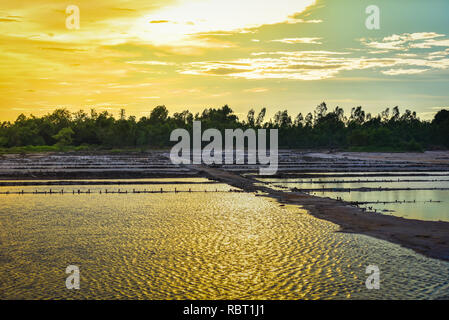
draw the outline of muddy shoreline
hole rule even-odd
[[[0,180],[77,179],[124,179],[157,178],[202,177],[202,173],[194,168],[172,164],[169,158],[169,150],[153,150],[144,152],[115,153],[99,152],[72,152],[62,153],[56,152],[48,153],[14,154],[0,155]],[[423,153],[401,153],[395,154],[357,153],[313,152],[289,150],[279,150],[278,173],[265,178],[311,178],[320,177],[323,173],[328,177],[364,177],[383,176],[400,177],[404,175],[413,176],[440,175],[442,171],[447,175],[449,171],[449,151],[431,151]],[[229,165],[223,164],[215,167],[244,176],[250,176],[258,173],[259,169],[258,165]]]

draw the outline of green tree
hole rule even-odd
[[[61,129],[57,134],[52,137],[56,140],[57,140],[57,145],[64,146],[70,145],[72,142],[72,136],[74,133],[74,132],[70,127],[66,127],[66,128]]]

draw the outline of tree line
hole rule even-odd
[[[220,130],[240,128],[279,129],[279,148],[327,148],[366,151],[382,150],[389,151],[418,151],[426,149],[449,148],[449,110],[440,110],[431,121],[420,120],[414,111],[406,110],[401,114],[399,107],[389,108],[376,115],[365,112],[361,106],[352,108],[350,114],[346,115],[343,109],[338,106],[331,111],[324,101],[313,112],[291,116],[287,110],[279,111],[271,119],[265,120],[266,109],[262,108],[258,113],[252,108],[244,119],[240,120],[228,105],[218,108],[206,108],[200,113],[193,114],[187,110],[170,115],[165,106],[157,106],[147,115],[137,120],[135,116],[127,117],[124,108],[117,119],[108,111],[98,112],[93,109],[88,113],[81,110],[73,113],[65,109],[58,109],[42,117],[20,114],[14,122],[1,122],[0,127],[0,148],[8,148],[26,146],[86,146],[98,148],[160,148],[172,146],[174,142],[170,142],[170,133],[177,128],[183,128],[191,131],[193,120],[202,121],[202,129],[215,128]]]

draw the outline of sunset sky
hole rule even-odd
[[[422,118],[427,119],[440,109],[449,106],[449,0],[422,1],[418,0],[264,0],[106,0],[86,1],[0,0],[0,121],[15,119],[20,113],[42,115],[58,107],[65,107],[72,111],[93,109],[110,111],[117,116],[119,108],[125,108],[128,115],[145,116],[157,105],[164,104],[172,112],[188,109],[194,113],[208,107],[218,107],[228,103],[241,118],[252,108],[267,107],[269,117],[277,110],[288,109],[291,115],[310,112],[323,100],[331,107],[340,106],[347,112],[359,104],[372,114],[399,104],[401,110],[415,109]],[[380,8],[380,30],[367,30],[365,7],[373,4]],[[77,5],[80,10],[80,30],[66,29],[67,5]]]

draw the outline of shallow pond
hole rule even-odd
[[[131,194],[74,194],[52,195],[18,194],[0,195],[0,299],[291,299],[371,298],[376,299],[449,298],[449,263],[425,257],[394,244],[362,235],[339,233],[336,225],[313,217],[301,208],[281,205],[273,200],[247,193],[199,192],[195,193]],[[65,270],[68,265],[79,265],[81,276],[81,290],[71,291],[65,288]],[[381,286],[379,290],[368,290],[365,285],[367,265],[377,265],[380,269]],[[216,184],[199,187],[210,187],[216,189]],[[144,187],[130,185],[127,189]],[[87,186],[73,186],[74,190]],[[32,190],[36,187],[19,187]],[[194,189],[199,185],[186,186]],[[92,190],[101,186],[90,186]]]
[[[317,196],[328,197],[336,199],[340,198],[346,201],[357,202],[359,206],[370,210],[407,218],[435,221],[449,221],[449,211],[448,207],[449,195],[449,174],[428,172],[421,176],[411,175],[391,176],[395,173],[388,173],[384,176],[358,175],[349,177],[345,176],[326,176],[309,178],[279,179],[259,179],[275,188],[284,190],[293,188],[306,189],[310,193]],[[367,191],[354,191],[361,188],[382,188],[382,191],[373,190]],[[405,189],[403,190],[384,190],[386,189]],[[323,187],[327,191],[320,191]],[[414,190],[404,190],[409,188]]]

